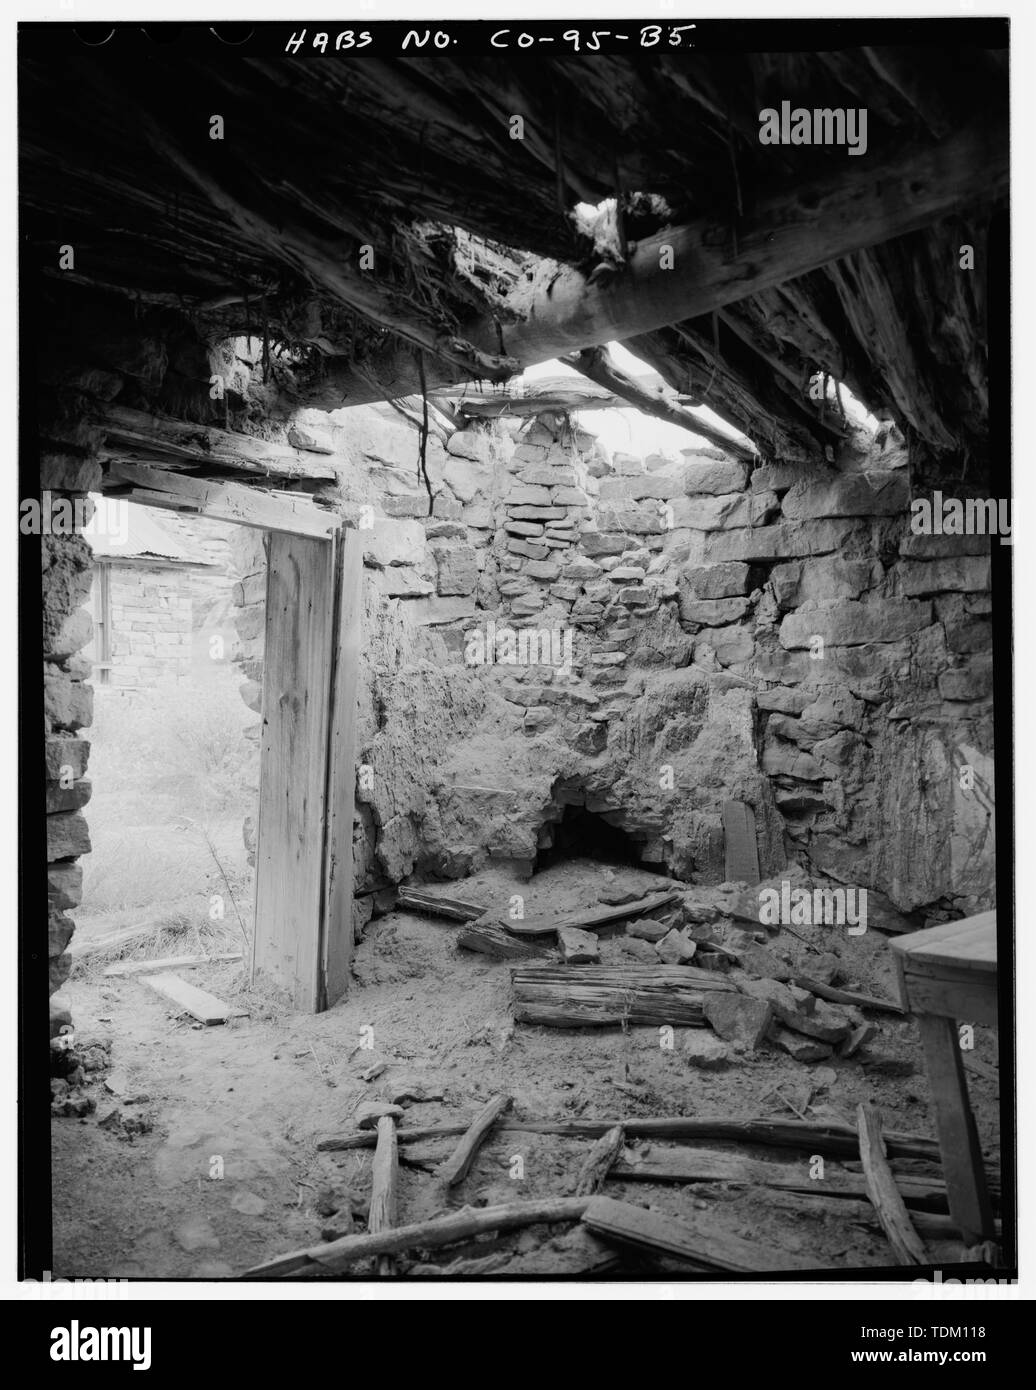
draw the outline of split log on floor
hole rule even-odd
[[[808,1158],[804,1156],[798,1168],[727,1152],[707,1149],[683,1149],[653,1153],[648,1158],[614,1162],[607,1176],[612,1181],[669,1184],[687,1184],[721,1182],[739,1186],[760,1186],[820,1198],[863,1201],[868,1199],[867,1184],[861,1176],[837,1167],[826,1166],[823,1177],[811,1179]],[[907,1205],[935,1212],[948,1212],[945,1181],[938,1177],[896,1173],[892,1178]]]
[[[716,1141],[795,1149],[837,1158],[859,1159],[859,1134],[852,1125],[771,1118],[734,1120],[726,1118],[650,1117],[617,1119],[577,1119],[558,1121],[529,1121],[498,1126],[497,1134],[533,1133],[575,1138],[599,1138],[618,1125],[628,1137],[697,1143]],[[937,1141],[921,1136],[889,1131],[884,1136],[888,1157],[940,1162],[940,1150]],[[399,1130],[396,1137],[401,1145],[464,1134],[469,1125],[455,1123]],[[375,1147],[375,1137],[369,1130],[325,1139],[317,1143],[318,1151],[333,1152]]]
[[[105,977],[122,977],[137,974],[173,971],[213,964],[220,964],[240,961],[244,958],[241,952],[232,952],[208,956],[184,956],[145,960],[120,962],[104,970]]]
[[[765,1251],[755,1242],[728,1235],[716,1226],[715,1221],[694,1223],[599,1195],[591,1199],[582,1220],[594,1232],[605,1239],[652,1253],[678,1257],[700,1271],[738,1273],[807,1268],[806,1261],[782,1251]]]
[[[722,975],[688,966],[669,965],[611,968],[599,966],[552,966],[521,965],[512,968],[514,1017],[519,1021],[553,1027],[596,1027],[628,1024],[704,1027],[704,998],[718,992],[736,993],[735,986]]]
[[[550,949],[550,943],[543,938],[536,944],[531,940],[523,941],[510,934],[501,923],[488,919],[484,922],[480,919],[466,925],[457,936],[456,943],[459,948],[481,953],[495,959],[518,960],[534,959],[543,955],[544,951]]]
[[[831,1002],[900,1015],[904,1015],[903,1007],[894,1001],[836,988],[815,980],[809,976],[799,975],[793,977],[792,983],[798,987],[805,989],[822,999]]]
[[[453,920],[468,922],[483,916],[488,910],[485,905],[478,905],[410,887],[401,887],[398,891],[396,907],[410,911],[444,917]]]
[[[575,1195],[593,1195],[598,1191],[622,1152],[625,1141],[625,1135],[621,1126],[615,1126],[596,1141],[580,1170],[575,1187]]]
[[[552,917],[539,917],[507,923],[507,930],[516,936],[531,936],[555,934],[561,927],[570,927],[583,930],[594,931],[611,924],[654,912],[677,900],[680,896],[680,891],[674,888],[657,894],[649,895],[629,903],[584,909]]]
[[[247,1270],[242,1277],[269,1278],[304,1275],[326,1275],[340,1272],[362,1260],[461,1243],[490,1232],[518,1229],[542,1223],[550,1224],[580,1221],[591,1199],[570,1197],[520,1201],[482,1208],[469,1208],[438,1218],[372,1234],[351,1235],[313,1247],[292,1252]]]
[[[212,1025],[226,1022],[230,1018],[248,1016],[246,1011],[227,1004],[215,996],[184,981],[174,974],[157,974],[143,977],[143,982],[176,1006],[179,1011],[186,1012],[203,1024]]]
[[[465,1178],[473,1163],[479,1148],[499,1117],[511,1107],[514,1098],[504,1093],[490,1099],[469,1127],[453,1154],[440,1168],[438,1175],[447,1187],[453,1187]]]
[[[924,1246],[912,1225],[905,1205],[889,1166],[882,1137],[880,1115],[871,1105],[860,1104],[857,1109],[860,1149],[868,1194],[898,1263],[905,1265],[918,1265],[926,1263],[927,1257]]]
[[[391,1229],[395,1226],[396,1220],[399,1171],[395,1119],[387,1114],[378,1120],[376,1148],[372,1168],[372,1184],[368,1220],[368,1232],[372,1234]],[[375,1260],[375,1272],[380,1276],[391,1276],[395,1271],[395,1263],[390,1255],[382,1255]]]
[[[480,1259],[458,1259],[447,1265],[415,1264],[407,1272],[407,1277],[440,1277],[457,1279],[550,1277],[601,1274],[621,1264],[621,1255],[616,1249],[602,1241],[583,1226],[577,1226],[559,1236],[555,1236],[538,1248],[527,1252],[497,1251]]]

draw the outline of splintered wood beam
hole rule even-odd
[[[965,128],[937,143],[899,147],[887,155],[849,159],[816,182],[789,189],[786,180],[760,193],[753,212],[734,229],[715,215],[641,239],[620,272],[592,280],[580,270],[546,261],[505,298],[505,310],[462,323],[458,335],[488,357],[509,358],[515,366],[469,374],[500,381],[525,367],[617,340],[622,341],[707,314],[861,250],[923,228],[964,207],[1002,203],[1008,192],[1008,146],[1002,123],[996,121]],[[384,397],[409,395],[420,387],[413,352],[394,345],[367,358],[362,375],[344,358],[324,358],[320,378],[304,391],[305,403],[330,409],[377,400],[370,381],[380,381]],[[426,363],[426,386],[448,385],[452,376],[449,362]]]
[[[606,1197],[597,1196],[591,1199],[581,1220],[599,1237],[658,1256],[677,1257],[698,1270],[734,1273],[809,1268],[803,1257],[727,1234],[711,1219],[698,1217],[693,1221],[678,1218]]]
[[[629,1138],[647,1138],[672,1142],[698,1143],[716,1141],[795,1149],[834,1157],[859,1159],[860,1143],[857,1127],[840,1123],[776,1119],[747,1119],[670,1117],[628,1118],[614,1119],[582,1119],[551,1121],[527,1121],[497,1126],[497,1134],[534,1133],[596,1140],[618,1125]],[[941,1162],[938,1142],[923,1136],[887,1131],[883,1137],[889,1157]],[[469,1124],[450,1124],[399,1130],[396,1137],[401,1145],[464,1134]],[[326,1138],[317,1143],[317,1151],[332,1152],[371,1148],[375,1146],[375,1135],[368,1129],[353,1134]]]
[[[395,1121],[392,1116],[384,1115],[378,1118],[376,1148],[372,1168],[372,1182],[367,1231],[372,1234],[392,1229],[396,1222],[399,1173]],[[388,1254],[377,1257],[375,1268],[378,1276],[391,1276],[395,1271],[394,1262]]]
[[[886,1147],[882,1138],[880,1114],[871,1105],[861,1103],[857,1110],[861,1158],[867,1192],[898,1263],[905,1265],[920,1265],[926,1263],[927,1257],[924,1246],[912,1225],[901,1193],[897,1187],[886,1157]]]
[[[468,1174],[482,1143],[492,1129],[499,1117],[511,1107],[514,1098],[506,1094],[499,1094],[488,1101],[462,1138],[456,1149],[439,1170],[437,1176],[448,1187],[456,1186]]]
[[[114,404],[107,404],[98,422],[107,435],[99,451],[100,460],[122,463],[154,463],[158,460],[177,460],[197,471],[217,475],[221,472],[231,471],[284,480],[335,481],[338,473],[333,465],[287,444],[279,444],[263,439]]]
[[[723,975],[689,966],[661,965],[613,969],[602,966],[556,966],[520,965],[512,968],[513,1008],[515,1020],[553,1027],[571,1027],[644,1025],[705,1026],[704,1001],[709,992],[732,992],[735,988]]]
[[[570,377],[537,378],[525,383],[525,391],[470,383],[450,390],[433,392],[429,398],[438,408],[449,401],[458,416],[473,418],[528,417],[550,412],[628,408],[632,401],[593,381]],[[681,405],[700,405],[694,397],[676,394],[659,373],[645,373],[629,379],[648,396],[657,395]],[[582,372],[577,360],[568,359],[568,364]]]
[[[621,1155],[625,1144],[625,1135],[622,1127],[617,1125],[595,1141],[578,1174],[575,1187],[575,1196],[590,1196],[596,1193]]]
[[[592,347],[561,360],[645,413],[687,430],[718,446],[730,455],[744,462],[756,463],[759,456],[755,446],[696,416],[678,400],[643,389],[635,379],[622,372],[606,348]]]
[[[579,1221],[590,1202],[588,1198],[569,1197],[519,1201],[482,1208],[468,1208],[441,1218],[361,1235],[352,1235],[282,1256],[247,1270],[242,1277],[271,1278],[295,1275],[327,1275],[343,1271],[361,1260],[425,1249],[434,1249],[471,1240],[483,1234],[518,1229],[541,1223],[569,1223]]]
[[[120,494],[132,502],[161,509],[194,514],[258,529],[304,535],[328,539],[341,528],[341,518],[302,499],[260,491],[241,484],[204,481],[196,477],[141,465],[110,463],[108,471],[108,481],[129,485]]]

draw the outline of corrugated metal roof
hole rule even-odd
[[[94,516],[83,531],[95,556],[111,560],[152,558],[178,564],[212,567],[213,562],[201,547],[192,544],[176,533],[161,514],[154,509],[121,499],[107,498],[92,494],[91,498],[97,506]]]

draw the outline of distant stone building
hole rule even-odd
[[[233,582],[228,573],[225,539],[207,522],[193,523],[137,504],[122,503],[116,516],[108,499],[106,517],[99,514],[86,533],[95,559],[89,606],[95,623],[92,643],[87,653],[93,664],[92,679],[95,687],[144,688],[190,678],[198,664],[199,628],[226,604]]]

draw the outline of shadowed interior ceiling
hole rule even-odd
[[[209,346],[244,333],[276,345],[272,412],[313,404],[328,409],[477,380],[502,381],[530,364],[618,338],[690,403],[705,403],[767,455],[822,457],[846,432],[838,406],[811,399],[807,383],[818,370],[844,382],[872,410],[894,418],[915,449],[981,463],[987,436],[984,273],[961,274],[958,248],[971,243],[980,268],[990,219],[1007,204],[1007,50],[864,47],[813,53],[648,53],[635,57],[464,56],[277,55],[212,43],[156,44],[141,31],[120,30],[103,48],[84,48],[66,26],[50,26],[48,44],[22,36],[22,233],[46,276],[56,329],[88,312],[102,344],[104,304],[129,306],[140,326],[180,324]],[[852,157],[844,146],[760,145],[759,111],[788,99],[811,108],[868,108],[867,153]],[[622,230],[596,239],[577,228],[573,207],[618,197]],[[187,415],[209,424],[226,419],[201,390]],[[57,246],[75,246],[75,270],[58,270]],[[659,247],[676,247],[674,269],[659,270]],[[223,117],[224,139],[209,138],[212,115]],[[524,139],[511,139],[512,117],[522,116]]]

